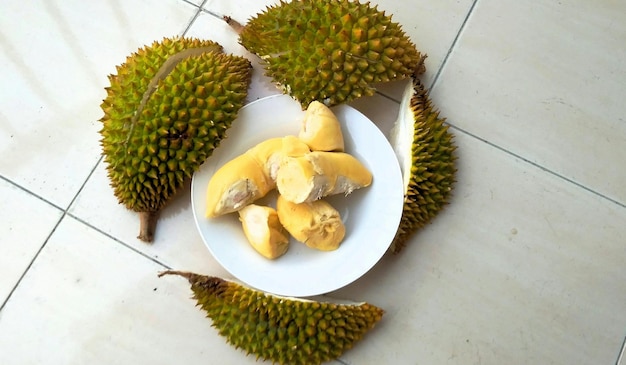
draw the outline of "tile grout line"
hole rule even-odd
[[[170,266],[147,254],[134,247],[114,236],[108,233],[86,221],[70,213],[66,214],[72,218],[86,226],[94,230],[112,240],[126,248],[161,266],[167,269],[172,269]]]
[[[623,340],[621,350],[616,361],[615,365],[621,365],[622,361],[626,355],[626,335]]]
[[[29,190],[17,183],[3,176],[0,176],[0,179],[5,181],[6,182],[31,196],[32,196],[47,204],[48,204],[57,209],[63,212],[65,211],[64,209],[51,202],[39,195]]]
[[[459,40],[468,23],[469,19],[473,13],[478,0],[474,0],[455,37],[449,49],[431,83],[429,90],[432,90],[436,85],[439,79],[439,78]]]
[[[181,37],[185,37],[187,33],[197,18],[198,18],[202,11],[204,6],[208,0],[203,0],[201,4],[197,5],[193,4],[193,6],[199,8],[197,10],[189,22],[184,30],[181,35]]]
[[[16,186],[20,189],[62,211],[62,215],[57,222],[35,254],[5,299],[0,306],[0,312],[1,312],[12,296],[15,291],[29,271],[59,226],[68,214],[70,208],[78,197],[102,160],[103,156],[100,157],[91,170],[81,185],[79,189],[65,209],[61,208],[39,196],[18,185],[4,177],[0,177],[4,180]]]
[[[1,313],[5,306],[11,298],[17,288],[21,283],[24,278],[44,248],[63,220],[66,214],[65,210],[62,216],[57,222],[51,231],[35,254],[30,262],[22,273],[17,281],[5,299],[0,306],[0,311]]]
[[[621,207],[626,209],[626,204],[592,189],[574,180],[549,169],[520,155],[506,149],[496,144],[451,124],[446,123],[452,128],[468,136],[476,139],[502,152],[518,159],[547,173],[565,181],[571,184],[608,201]]]
[[[194,7],[200,7],[201,5],[196,4],[188,0],[181,0],[184,2]],[[203,3],[204,5],[204,2]]]

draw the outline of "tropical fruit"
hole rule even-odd
[[[372,84],[407,78],[416,73],[424,73],[424,58],[398,24],[382,11],[368,2],[345,0],[295,0],[288,2],[282,1],[251,18],[244,27],[227,16],[226,21],[240,31],[240,42],[246,49],[260,57],[267,74],[282,88],[283,92],[290,95],[300,102],[304,110],[314,99],[330,106],[340,104],[360,97],[374,95],[375,89]]]
[[[267,139],[259,143],[233,159],[228,161],[217,170],[211,178],[207,187],[207,198],[206,217],[211,218],[236,211],[263,197],[276,187],[277,172],[284,158],[289,157],[301,156],[310,151],[307,145],[295,136],[287,136]]]
[[[280,221],[276,210],[270,207],[250,204],[238,211],[240,221],[241,221],[244,233],[248,241],[255,250],[263,256],[269,259],[275,259],[285,254],[289,247],[289,234]]]
[[[294,203],[311,202],[327,196],[342,193],[346,195],[357,189],[369,186],[372,182],[373,177],[370,171],[355,157],[345,152],[335,152],[313,151],[299,157],[288,157],[284,159],[277,174],[276,184],[279,193],[286,199]]]
[[[339,247],[345,236],[346,230],[339,213],[331,204],[324,200],[318,200],[311,202],[306,202],[298,204],[291,202],[279,195],[277,199],[276,207],[278,218],[283,226],[295,239],[309,247],[323,251],[330,251],[335,250]]]
[[[215,277],[205,276],[187,272],[165,271],[158,275],[179,275],[188,279],[198,304],[207,314],[220,334],[232,345],[260,358],[274,363],[294,365],[301,364],[311,365],[318,364],[337,358],[349,349],[380,321],[384,313],[382,309],[368,303],[348,304],[340,304],[277,296],[251,289],[240,284]]]
[[[117,73],[109,76],[110,85],[106,89],[107,95],[100,106],[105,114],[102,118],[101,143],[109,179],[117,199],[129,209],[140,214],[141,225],[139,239],[146,241],[152,241],[159,212],[184,184],[220,143],[245,100],[251,75],[251,64],[247,59],[223,53],[220,45],[212,41],[186,38],[167,38],[140,49],[130,55],[123,64],[117,66]]]
[[[344,140],[341,125],[334,112],[322,103],[317,101],[312,101],[309,105],[306,110],[302,123],[301,129],[297,137],[307,144],[312,151],[344,152]]]
[[[399,160],[405,189],[404,194],[404,205],[401,221],[396,235],[390,247],[391,252],[400,252],[414,232],[429,222],[447,203],[455,181],[455,163],[456,157],[454,153],[456,147],[453,143],[453,137],[450,133],[444,119],[439,116],[439,112],[434,108],[425,88],[416,77],[412,82],[407,84],[400,107],[399,115],[391,132],[390,141]]]

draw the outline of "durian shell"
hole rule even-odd
[[[158,275],[178,275],[188,279],[197,304],[205,311],[220,335],[224,336],[231,345],[257,357],[277,364],[294,365],[298,364],[317,365],[337,358],[349,349],[377,324],[382,318],[384,311],[380,308],[368,303],[342,304],[277,296],[249,288],[243,285],[216,277],[206,276],[188,272],[166,271]]]
[[[453,137],[445,120],[434,107],[426,89],[418,78],[414,78],[404,94],[399,117],[394,128],[398,128],[401,118],[413,118],[412,127],[412,143],[409,150],[399,150],[398,142],[392,138],[391,142],[397,154],[407,154],[411,156],[399,156],[400,161],[408,157],[411,163],[410,171],[405,171],[403,166],[405,190],[403,212],[399,227],[390,247],[390,252],[397,253],[401,251],[415,232],[428,223],[441,211],[448,202],[455,182],[456,169],[455,165],[456,157],[455,153],[456,147],[453,142]],[[403,132],[393,131],[391,135]]]
[[[368,3],[348,0],[307,0],[301,1],[281,2],[252,17],[240,31],[240,42],[246,49],[260,57],[267,74],[288,94],[300,102],[304,109],[313,101],[317,100],[331,107],[360,97],[373,95],[376,91],[372,84],[407,78],[414,74],[424,72],[424,57],[397,23],[392,21],[391,17]]]
[[[246,99],[251,73],[251,66],[249,61],[241,57],[224,54],[220,45],[212,41],[187,38],[165,38],[130,55],[124,64],[117,66],[117,73],[109,76],[110,85],[106,89],[107,95],[101,105],[104,115],[100,120],[103,125],[100,131],[104,158],[111,185],[118,200],[129,209],[140,213],[142,225],[139,238],[145,241],[152,241],[154,228],[143,224],[155,224],[158,213],[178,191],[219,144]]]

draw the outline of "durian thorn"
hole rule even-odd
[[[413,75],[412,76],[417,79],[420,75],[425,73],[426,69],[425,65],[425,61],[427,57],[427,54],[421,54],[421,56],[419,60],[418,59],[418,63],[413,71]]]
[[[145,212],[139,212],[140,222],[140,230],[139,234],[137,238],[145,242],[151,243],[153,240],[156,227],[158,219],[159,211],[147,211]]]
[[[205,53],[214,52],[222,53],[222,48],[218,45],[211,45],[213,46],[191,48],[183,50],[169,57],[160,67],[150,81],[135,112],[132,117],[130,123],[130,127],[124,146],[127,146],[133,134],[134,128],[151,96],[158,89],[158,83],[166,78],[175,68],[180,62],[187,58],[195,56],[199,56]]]
[[[223,20],[229,25],[231,26],[236,33],[241,34],[242,30],[243,32],[244,27],[243,25],[229,16],[223,16]]]

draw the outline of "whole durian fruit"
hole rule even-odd
[[[165,271],[158,275],[178,275],[187,278],[199,306],[206,311],[220,335],[225,336],[230,344],[260,358],[274,363],[294,365],[301,364],[313,365],[322,363],[337,358],[359,340],[382,318],[384,310],[367,303],[353,304],[340,304],[277,296],[255,290],[234,282],[219,278],[178,271]]]
[[[372,96],[375,91],[371,84],[407,78],[416,73],[424,72],[424,58],[398,24],[383,12],[367,3],[347,0],[294,0],[267,7],[265,11],[252,18],[243,27],[227,16],[226,20],[240,31],[240,42],[246,49],[260,57],[268,75],[288,94],[295,98],[305,109],[314,99],[330,106],[340,104],[364,96]]]
[[[438,111],[434,108],[425,88],[418,79],[414,78],[411,83],[408,83],[401,102],[399,115],[391,132],[390,141],[399,160],[405,188],[403,213],[397,233],[390,247],[390,252],[399,253],[413,233],[426,224],[446,205],[454,184],[456,171],[453,138]]]
[[[165,38],[130,55],[123,64],[117,67],[117,73],[109,76],[110,86],[106,88],[107,95],[101,105],[104,115],[100,120],[103,125],[100,131],[104,158],[111,185],[118,200],[129,209],[139,213],[141,225],[139,239],[150,242],[153,236],[159,212],[220,143],[245,100],[251,75],[251,64],[247,59],[223,53],[220,45],[212,41],[184,38]]]

